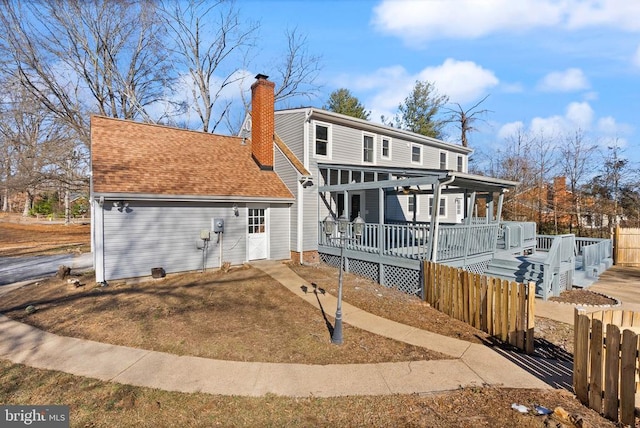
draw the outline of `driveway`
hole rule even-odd
[[[84,253],[79,255],[73,255],[69,254],[45,256],[17,257],[0,257],[0,287],[20,282],[40,279],[54,275],[57,271],[60,265],[68,266],[75,270],[86,270],[92,268],[93,264],[93,258],[91,253]]]

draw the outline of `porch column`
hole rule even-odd
[[[384,231],[385,215],[385,200],[386,196],[385,189],[379,187],[378,191],[379,199],[379,217],[377,238],[378,242],[377,243],[380,261],[384,252],[385,243],[384,239],[385,235]],[[379,283],[384,286],[386,285],[385,282],[384,265],[381,260],[378,264],[379,266]]]
[[[437,261],[438,239],[439,221],[438,217],[440,201],[441,189],[441,183],[439,182],[434,185],[433,201],[431,213],[430,230],[430,234],[429,238],[430,242],[431,255],[430,260],[435,263]]]
[[[470,195],[467,201],[467,198],[465,198],[465,203],[466,204],[465,208],[466,216],[465,222],[468,226],[472,223],[472,219],[474,214],[473,210],[475,205],[477,195],[476,191],[473,191]]]
[[[500,192],[499,197],[497,211],[496,217],[496,221],[499,223],[501,220],[504,197],[505,190],[504,189]]]

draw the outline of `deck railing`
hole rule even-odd
[[[538,247],[537,250],[546,250],[548,253],[543,263],[543,280],[541,293],[542,298],[546,300],[549,296],[556,296],[560,294],[562,286],[570,287],[573,281],[572,277],[575,266],[575,256],[574,252],[575,244],[575,236],[572,234],[564,235],[538,235],[537,238],[538,245],[542,244],[542,248]]]
[[[353,239],[353,228],[351,223],[346,234],[345,249],[383,255],[407,258],[417,260],[430,260],[429,248],[429,225],[424,223],[416,224],[365,224],[362,236],[357,239]],[[440,226],[438,230],[438,238],[437,261],[459,259],[480,254],[491,253],[495,251],[495,243],[497,234],[498,224],[488,224],[454,225]],[[322,223],[319,223],[319,241],[320,245],[331,247],[340,247],[339,233],[335,231],[329,239],[323,232]]]
[[[536,223],[532,222],[520,222],[506,221],[500,223],[500,226],[501,248],[507,250],[515,248],[534,248],[536,244]]]

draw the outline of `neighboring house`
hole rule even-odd
[[[337,243],[324,237],[320,223],[326,216],[354,218],[359,215],[367,222],[366,238],[350,249],[364,257],[371,277],[387,284],[382,271],[391,272],[396,264],[410,270],[413,283],[420,259],[449,260],[452,264],[485,266],[495,248],[503,194],[517,183],[467,174],[469,149],[421,135],[314,108],[291,109],[274,112],[274,84],[260,74],[252,87],[252,111],[236,138],[93,116],[92,121],[92,241],[95,254],[96,277],[99,282],[112,279],[149,275],[152,268],[161,267],[168,272],[195,270],[228,262],[235,264],[262,258],[314,262],[336,256]],[[201,230],[211,231],[211,243],[202,251],[200,239]],[[215,234],[217,219],[224,220],[224,234]],[[490,215],[479,219],[477,205]]]
[[[236,265],[255,259],[286,259],[290,257],[289,239],[290,207],[294,200],[292,194],[273,170],[273,130],[262,130],[260,121],[254,121],[254,141],[239,137],[223,136],[96,116],[91,119],[91,144],[92,165],[91,188],[92,212],[92,243],[97,282],[150,275],[153,268],[161,268],[168,272],[193,271],[205,268],[217,267],[226,262]],[[273,86],[263,79],[253,85],[253,94],[264,92],[273,99]],[[218,220],[223,221],[223,233],[216,233]],[[208,243],[200,238],[203,233],[210,236]],[[273,100],[267,108],[273,112]],[[263,107],[254,105],[255,112]]]

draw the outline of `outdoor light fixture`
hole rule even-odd
[[[364,230],[365,222],[359,215],[354,219],[352,229],[352,236],[348,237],[349,225],[350,223],[347,217],[343,214],[337,222],[339,237],[333,237],[336,225],[336,221],[332,215],[328,215],[323,221],[323,228],[328,240],[339,240],[340,246],[340,255],[339,278],[337,304],[335,319],[335,323],[331,339],[332,343],[340,345],[343,343],[342,312],[343,271],[344,261],[344,248],[347,240],[356,240],[360,238]]]
[[[236,217],[239,216],[239,212],[238,205],[236,204],[234,204],[232,208],[233,212],[233,213]]]

